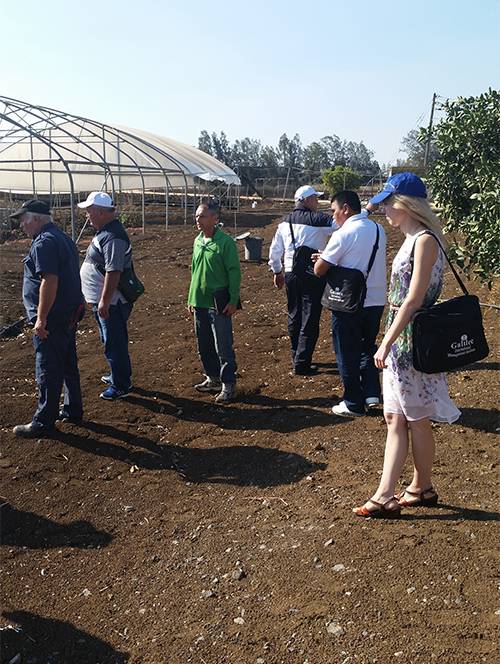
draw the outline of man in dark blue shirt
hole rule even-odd
[[[35,351],[35,372],[39,393],[38,406],[31,423],[24,425],[17,425],[13,430],[18,437],[36,437],[53,432],[56,419],[78,422],[82,419],[83,410],[76,350],[76,326],[83,313],[84,307],[80,281],[78,251],[73,241],[54,224],[47,204],[38,200],[28,200],[10,218],[18,220],[25,233],[33,239],[28,255],[24,259],[23,299],[29,323],[33,325],[33,343]],[[64,384],[64,408],[59,413],[59,401]]]

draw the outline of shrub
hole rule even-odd
[[[434,130],[434,138],[439,156],[430,169],[428,180],[435,202],[442,210],[442,216],[445,223],[445,232],[460,235],[451,253],[458,265],[470,276],[475,276],[490,286],[492,278],[500,274],[500,92],[491,90],[476,97],[460,98],[444,103],[446,115]]]
[[[354,190],[358,189],[361,183],[361,178],[356,172],[347,167],[337,166],[336,167],[327,169],[322,173],[322,181],[323,185],[331,195],[333,195],[342,190]]]

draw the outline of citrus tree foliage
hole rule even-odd
[[[446,232],[456,234],[456,243],[452,252],[456,261],[468,274],[477,276],[481,281],[491,283],[491,279],[500,274],[500,92],[491,90],[476,97],[460,98],[444,103],[445,116],[435,128],[434,137],[439,156],[431,167],[428,180],[435,203],[441,208]]]
[[[327,169],[323,172],[322,179],[323,185],[331,195],[333,195],[342,190],[355,190],[361,185],[361,178],[356,172],[347,167],[341,166],[337,166],[334,168]]]

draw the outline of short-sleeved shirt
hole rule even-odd
[[[122,272],[131,266],[132,260],[132,250],[129,238],[121,222],[116,218],[100,229],[95,235],[87,250],[84,262],[81,268],[81,277],[83,293],[88,303],[96,304],[100,301],[104,285],[104,272],[118,271]],[[117,289],[111,300],[112,305],[122,302],[127,302]]]
[[[43,226],[40,232],[33,240],[28,254],[24,259],[23,300],[28,320],[32,323],[37,317],[41,281],[43,275],[55,275],[59,278],[55,301],[48,314],[48,320],[65,320],[71,317],[83,301],[79,270],[79,260],[77,247],[71,239],[53,223],[49,222]]]
[[[321,258],[331,264],[360,270],[366,275],[368,265],[376,238],[376,223],[370,220],[364,212],[350,217],[346,220],[339,230],[332,235],[326,247],[321,254]],[[378,224],[379,234],[379,246],[370,272],[367,279],[367,292],[364,307],[379,306],[385,305],[387,288],[386,281],[386,237],[383,227]]]

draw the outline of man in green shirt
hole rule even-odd
[[[218,404],[233,401],[236,393],[236,362],[233,346],[232,317],[238,308],[241,277],[239,258],[235,241],[218,227],[219,215],[219,206],[213,201],[199,205],[196,211],[196,222],[200,233],[194,240],[191,277],[188,299],[188,307],[193,314],[199,355],[207,378],[195,387],[199,392],[217,393],[215,400]]]

